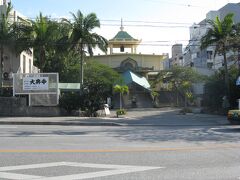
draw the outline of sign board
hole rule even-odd
[[[55,106],[59,104],[59,90],[58,86],[59,82],[58,73],[13,73],[13,96],[18,95],[28,95],[29,102],[29,106]]]
[[[104,110],[106,115],[110,115],[110,112],[108,104],[104,104]]]
[[[48,77],[24,77],[23,80],[23,90],[48,90],[49,88],[49,81]]]
[[[240,84],[240,76],[239,76],[236,81],[236,85],[239,86]]]

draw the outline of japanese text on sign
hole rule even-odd
[[[24,77],[23,80],[23,90],[47,90],[49,89],[48,84],[48,77]]]

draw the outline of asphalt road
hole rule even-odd
[[[240,126],[136,126],[107,127],[99,126],[42,126],[0,125],[0,179],[24,179],[69,180],[73,179],[116,180],[172,180],[179,179],[186,180],[190,179],[219,180],[235,180],[240,179]]]

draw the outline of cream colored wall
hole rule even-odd
[[[24,73],[31,73],[32,68],[33,64],[33,54],[31,55],[24,51],[20,54],[21,55],[16,56],[16,53],[11,50],[10,50],[5,47],[4,50],[4,59],[3,72],[11,73],[9,72],[17,73],[17,72],[19,69],[19,67],[21,71],[19,72]],[[25,57],[25,72],[23,72],[24,68],[24,55]]]
[[[3,72],[7,72],[8,73],[12,72],[16,72],[20,64],[19,57],[15,56],[17,55],[8,49],[9,48],[4,47],[4,51],[3,58],[4,56],[3,68]]]
[[[90,57],[87,58],[90,59],[91,59],[103,64],[107,65],[112,68],[115,68],[120,67],[122,61],[127,60],[125,59],[130,58],[136,61],[139,67],[145,67],[150,68],[154,67],[154,70],[157,71],[163,70],[163,60],[169,57],[162,55],[153,55],[135,54],[114,54],[112,55],[102,55]]]
[[[20,63],[21,73],[30,73],[32,72],[33,62],[33,55],[31,55],[27,53],[24,51],[20,54]],[[25,64],[24,62],[25,60]],[[25,65],[25,69],[24,67]]]

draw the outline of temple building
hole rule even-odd
[[[121,22],[120,31],[111,39],[108,42],[109,49],[109,53],[104,55],[99,55],[91,57],[87,57],[88,60],[93,60],[106,65],[112,68],[121,73],[125,82],[129,88],[129,92],[128,96],[124,98],[125,107],[132,107],[131,103],[132,99],[136,100],[136,107],[152,107],[151,93],[151,89],[149,81],[155,77],[163,68],[163,61],[168,59],[168,54],[159,55],[151,54],[147,54],[137,53],[137,48],[141,41],[132,37],[128,32],[124,31],[124,28]]]
[[[109,54],[93,56],[94,57],[88,57],[88,59],[94,60],[100,63],[107,65],[121,73],[123,73],[128,70],[140,76],[142,76],[149,80],[159,72],[164,69],[163,68],[163,61],[167,59],[168,59],[168,54],[159,55],[151,54],[147,54],[137,53],[137,48],[138,46],[141,42],[142,41],[134,38],[125,31],[123,25],[121,24],[120,30],[113,38],[108,41],[109,49]]]

